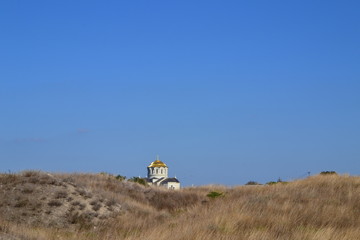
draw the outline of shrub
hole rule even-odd
[[[93,219],[93,216],[86,214],[80,214],[76,212],[77,213],[69,213],[67,217],[69,222],[72,224],[76,224],[79,225],[80,229],[89,229],[91,226],[91,216]]]
[[[245,184],[246,185],[261,185],[261,184],[255,181],[250,181]]]
[[[20,178],[19,175],[13,174],[9,173],[11,174],[1,174],[0,177],[0,184],[13,184],[17,182]]]
[[[52,200],[49,202],[48,203],[49,206],[53,206],[57,207],[62,205],[62,203],[60,201],[56,200]]]
[[[55,194],[55,197],[56,199],[65,198],[69,195],[68,194],[66,191],[60,190],[61,191],[57,191]]]
[[[21,199],[17,201],[14,205],[14,207],[18,208],[23,207],[24,207],[29,203],[28,199]]]
[[[26,184],[22,190],[22,193],[28,194],[33,193],[35,187],[33,186],[35,185]]]
[[[126,180],[126,176],[119,175],[118,174],[115,178],[120,181],[122,181]]]
[[[116,200],[114,199],[110,199],[108,200],[107,200],[105,204],[106,204],[106,206],[110,207],[117,204]]]
[[[338,174],[334,171],[323,171],[319,174],[324,175],[335,175]]]
[[[142,185],[147,186],[147,183],[145,179],[138,177],[133,177],[129,179],[129,181],[137,183]]]
[[[289,182],[283,181],[279,180],[281,181],[277,180],[279,181],[274,182],[276,181],[271,181],[266,183],[266,185],[270,185],[281,184],[286,184]]]
[[[207,197],[214,199],[218,197],[223,196],[223,193],[214,191],[211,191],[211,192],[207,194]]]
[[[41,173],[38,171],[29,170],[27,171],[23,171],[22,174],[24,177],[28,177],[39,176]]]
[[[94,211],[98,211],[101,207],[101,204],[97,203],[93,205],[92,208]]]
[[[267,185],[274,185],[278,183],[279,182],[272,181],[270,181],[265,184]]]
[[[77,191],[79,194],[80,195],[87,199],[88,198],[92,198],[92,194],[91,193],[86,191],[87,190],[82,189],[78,189]]]
[[[71,203],[74,207],[75,206],[80,205],[80,202],[79,201],[75,201]]]

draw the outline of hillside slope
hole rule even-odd
[[[78,224],[87,225],[92,225],[96,224],[103,219],[106,219],[120,212],[121,206],[117,203],[77,185],[73,182],[66,179],[61,179],[49,174],[33,171],[29,171],[21,174],[6,174],[0,175],[0,214],[3,220],[34,226],[41,226],[63,228]]]
[[[109,240],[122,239],[172,239],[176,240],[189,239],[245,239],[258,240],[269,239],[286,240],[290,239],[301,240],[306,239],[329,240],[337,239],[348,240],[358,240],[360,235],[360,177],[340,176],[336,175],[326,176],[315,176],[302,180],[272,185],[250,186],[242,186],[231,188],[220,186],[209,186],[189,188],[176,191],[147,187],[128,182],[120,182],[111,176],[95,174],[55,174],[54,176],[61,184],[71,182],[71,186],[82,189],[105,202],[110,200],[114,204],[119,207],[119,211],[111,211],[111,214],[99,221],[91,221],[89,226],[81,223],[67,225],[73,227],[67,228],[59,226],[55,229],[46,224],[42,225],[29,220],[25,221],[15,220],[20,216],[15,214],[15,219],[0,214],[0,239],[34,239],[68,239],[85,240],[105,239]],[[5,185],[1,179],[1,194],[9,194],[10,188],[4,188]],[[220,193],[218,197],[212,198],[207,197],[208,193],[213,191]],[[9,205],[8,210],[16,211],[15,201]],[[42,204],[43,209],[37,211],[44,212],[49,207]],[[29,194],[16,189],[16,194]],[[24,179],[23,174],[16,176]],[[4,203],[0,209],[4,212]],[[89,208],[92,203],[88,202]]]

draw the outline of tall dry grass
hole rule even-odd
[[[105,183],[109,179],[78,175],[71,176],[96,191],[101,191],[105,195],[114,197],[118,201],[131,205],[127,211],[117,217],[95,228],[84,231],[69,231],[62,229],[57,230],[45,228],[39,229],[2,222],[6,227],[7,234],[19,232],[28,239],[72,239],[83,240],[101,239],[108,240],[127,239],[131,240],[140,239],[154,240],[169,239],[178,240],[199,239],[234,239],[265,240],[269,239],[286,240],[338,240],[360,240],[360,177],[342,176],[317,176],[284,184],[280,183],[274,185],[252,186],[242,186],[231,188],[216,186],[200,187],[185,189],[178,192],[134,186],[120,189],[114,182]],[[211,191],[223,192],[223,195],[214,199],[207,199],[206,195]],[[168,207],[164,202],[175,200],[177,198],[183,199]],[[151,192],[158,197],[149,197],[147,191]],[[156,205],[157,200],[165,204]],[[191,202],[187,204],[182,202],[187,200]]]

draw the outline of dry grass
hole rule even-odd
[[[111,208],[101,203],[107,200],[99,195],[95,196],[84,188],[72,183],[64,181],[62,179],[49,174],[32,171],[28,171],[18,174],[0,174],[0,215],[2,220],[6,220],[10,222],[32,226],[65,228],[74,225],[80,225],[75,227],[91,226],[105,218],[111,217],[112,213],[120,211],[120,203],[115,203]],[[95,206],[90,203],[95,201],[99,201]]]
[[[184,189],[180,191],[171,191],[141,186],[136,184],[118,181],[110,176],[81,174],[69,175],[58,175],[59,179],[72,178],[72,182],[97,195],[102,196],[110,202],[104,203],[111,205],[111,201],[121,203],[127,209],[114,219],[110,219],[95,227],[81,230],[56,229],[15,224],[10,221],[0,220],[0,240],[2,235],[14,236],[20,239],[66,239],[89,240],[102,239],[106,240],[127,239],[131,240],[140,239],[172,239],[176,240],[201,239],[230,239],[269,240],[273,239],[282,240],[335,240],[339,239],[348,240],[358,240],[360,235],[360,177],[340,176],[335,175],[323,176],[317,176],[285,184],[240,186],[233,188],[228,188],[221,186],[209,186]],[[221,196],[213,199],[205,196],[211,191],[222,192]],[[96,206],[100,200],[95,200],[90,201],[91,206]],[[57,201],[66,196],[59,192]]]

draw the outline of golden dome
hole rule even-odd
[[[149,167],[167,167],[167,165],[161,161],[159,160],[157,160],[153,162],[147,167],[151,168]]]

